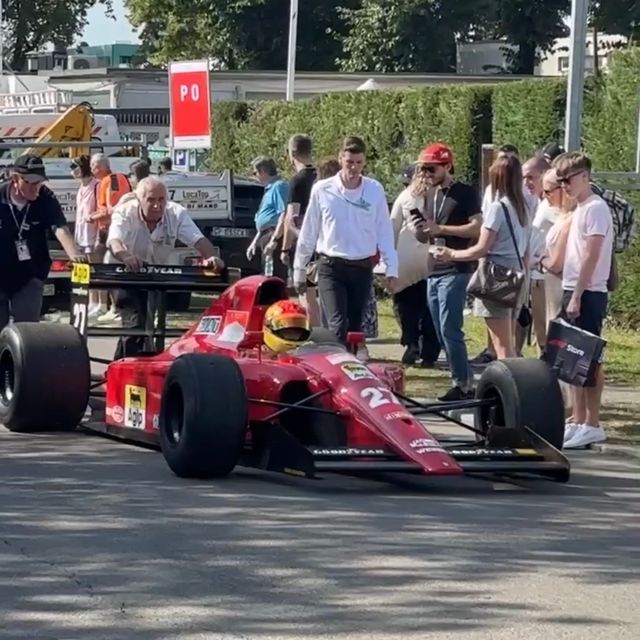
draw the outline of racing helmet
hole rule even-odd
[[[298,303],[290,300],[281,300],[271,305],[265,312],[263,327],[264,342],[271,351],[281,353],[298,347],[308,341],[311,331],[309,316],[305,308]]]

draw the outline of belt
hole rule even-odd
[[[329,256],[325,254],[319,254],[319,258],[323,261],[329,264],[333,263],[351,267],[364,268],[372,270],[374,266],[373,261],[375,257],[354,260],[346,259],[347,258]]]

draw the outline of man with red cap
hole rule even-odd
[[[424,174],[428,187],[425,198],[426,210],[420,213],[416,210],[414,217],[417,239],[434,246],[444,246],[454,249],[465,249],[474,243],[479,234],[481,226],[481,203],[475,189],[456,180],[453,175],[453,152],[446,144],[436,143],[426,147],[421,153],[415,169]],[[438,400],[453,402],[470,397],[473,393],[473,376],[469,366],[463,326],[466,290],[473,268],[471,263],[436,262],[428,280],[428,304],[439,340],[446,352],[452,376],[452,388]]]

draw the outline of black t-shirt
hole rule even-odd
[[[309,203],[312,187],[317,178],[317,171],[315,167],[307,165],[293,176],[289,183],[289,187],[288,204],[300,204],[300,214],[296,221],[297,226],[301,226],[303,218]]]
[[[19,290],[32,278],[46,280],[51,264],[48,245],[48,234],[50,229],[65,226],[66,221],[59,202],[51,190],[44,186],[40,190],[38,198],[21,209],[11,202],[9,191],[10,181],[0,184],[0,290],[8,294],[12,294]],[[19,261],[17,243],[21,239],[26,245],[31,259]]]
[[[453,182],[448,188],[442,189],[434,187],[428,189],[425,196],[427,217],[435,220],[437,224],[445,226],[462,226],[470,223],[470,218],[481,213],[481,204],[479,195],[473,187],[459,182]],[[434,275],[443,275],[449,273],[468,273],[474,270],[474,264],[470,262],[458,262],[454,263],[435,263],[432,273]],[[447,247],[458,250],[467,248],[475,244],[475,240],[448,235],[437,237],[437,243],[444,242]]]

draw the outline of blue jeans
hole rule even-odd
[[[433,275],[428,278],[427,299],[437,336],[447,355],[454,385],[466,390],[472,386],[473,376],[468,361],[468,355],[463,328],[464,320],[464,309],[466,297],[466,290],[471,274],[461,273],[457,274]]]

